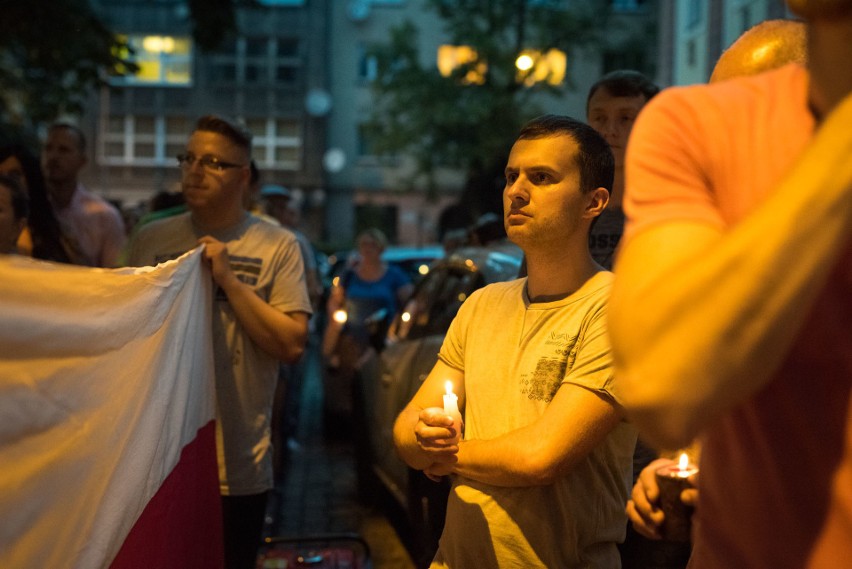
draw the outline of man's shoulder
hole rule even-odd
[[[803,97],[808,76],[807,71],[797,64],[791,64],[756,75],[738,77],[712,84],[700,84],[684,86],[676,86],[665,89],[645,106],[642,114],[653,115],[665,110],[690,111],[697,117],[708,116],[704,111],[708,105],[723,108],[739,108],[759,105],[763,107],[776,98],[790,99],[798,90]]]
[[[272,224],[253,214],[249,214],[246,228],[244,234],[248,240],[262,242],[266,244],[275,244],[298,243],[297,237],[293,231],[282,226]]]
[[[559,309],[577,315],[583,315],[583,318],[595,318],[605,314],[614,281],[614,274],[607,270],[600,270],[582,284],[580,288],[569,296],[561,305]]]
[[[599,298],[604,301],[608,300],[614,282],[615,274],[608,270],[600,270],[587,280],[572,296],[574,299],[593,298]]]
[[[174,215],[153,219],[138,227],[136,237],[145,237],[163,232],[169,232],[180,228],[189,226],[189,213],[185,212]]]
[[[518,302],[523,301],[523,294],[526,278],[512,279],[514,280],[496,282],[488,284],[477,290],[471,295],[470,300],[476,300],[480,302],[501,302],[508,298],[516,298]]]
[[[103,197],[89,190],[84,185],[79,184],[75,193],[75,197],[80,205],[88,214],[97,215],[103,214],[116,215],[120,215],[118,208],[112,203]]]
[[[195,246],[197,239],[192,230],[188,212],[169,217],[153,220],[136,229],[131,238],[129,246],[128,262],[133,265],[141,265],[154,264],[171,259],[176,258]]]

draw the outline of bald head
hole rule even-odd
[[[753,75],[792,63],[806,64],[806,38],[805,25],[801,22],[789,20],[769,20],[760,23],[743,33],[720,57],[710,78],[711,83],[736,77]]]

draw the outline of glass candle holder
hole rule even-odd
[[[698,472],[698,468],[690,464],[672,464],[661,467],[655,473],[660,492],[659,503],[665,517],[660,530],[662,538],[667,541],[678,542],[688,542],[691,538],[691,520],[694,508],[682,502],[681,497],[683,490],[694,487],[688,480],[689,476]]]

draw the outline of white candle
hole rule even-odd
[[[460,439],[462,426],[463,424],[461,414],[458,405],[458,398],[453,392],[453,386],[452,381],[447,380],[445,384],[446,392],[443,398],[443,407],[445,412],[453,418],[453,427],[456,434],[454,438],[447,440],[453,444],[457,443]]]

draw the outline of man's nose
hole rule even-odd
[[[528,180],[523,177],[518,177],[511,185],[507,185],[505,192],[508,198],[513,201],[528,201],[529,195]]]
[[[600,131],[603,137],[608,139],[613,138],[617,136],[618,132],[616,121],[612,120],[607,120],[602,123],[600,127]]]

